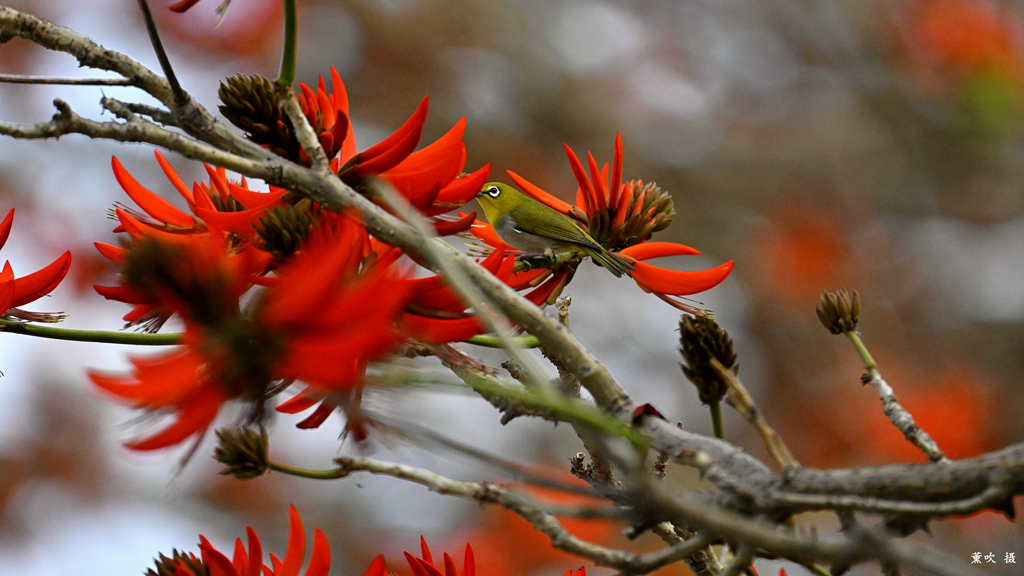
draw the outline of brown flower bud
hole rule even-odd
[[[198,576],[208,576],[209,570],[201,560],[193,554],[180,552],[174,549],[170,558],[161,553],[158,558],[154,560],[155,564],[155,568],[149,568],[146,573],[146,576],[181,576],[185,575]]]
[[[859,319],[860,307],[860,300],[859,295],[855,289],[849,293],[843,288],[834,293],[823,292],[820,303],[816,309],[816,313],[819,320],[833,335],[855,330]]]
[[[261,425],[258,431],[251,428],[223,428],[216,431],[218,445],[214,453],[214,459],[226,466],[219,474],[225,475],[232,475],[239,479],[250,479],[265,474],[269,471],[268,453],[268,437],[265,429]]]
[[[293,161],[300,161],[300,147],[290,120],[278,105],[278,101],[273,82],[258,75],[236,75],[228,78],[219,85],[218,96],[222,103],[217,109],[233,124],[245,132],[249,139],[277,154]]]
[[[706,404],[720,401],[728,391],[728,386],[711,362],[712,358],[716,359],[722,366],[735,373],[738,369],[737,359],[731,338],[712,318],[705,316],[695,316],[683,315],[680,322],[680,352],[683,358],[682,370],[688,379],[697,387],[701,401]]]
[[[260,239],[258,248],[270,253],[278,260],[284,260],[296,252],[311,231],[317,217],[310,212],[308,202],[304,201],[294,205],[277,206],[264,212],[263,216],[259,217],[259,224],[253,226]]]

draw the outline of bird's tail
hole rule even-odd
[[[635,266],[617,255],[610,252],[603,248],[599,251],[594,249],[590,254],[595,262],[608,270],[617,277],[625,276],[632,277],[631,271],[635,270]]]

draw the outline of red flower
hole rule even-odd
[[[193,554],[184,555],[175,551],[173,559],[162,556],[157,562],[156,574],[174,574],[178,576],[261,576],[298,576],[304,561],[306,544],[304,527],[294,506],[289,506],[290,524],[289,538],[284,560],[270,553],[271,566],[264,565],[262,547],[258,535],[251,527],[247,527],[248,553],[241,538],[236,539],[232,558],[215,549],[205,536],[200,535],[201,560]],[[329,576],[331,558],[329,544],[321,529],[315,529],[312,550],[304,576]]]
[[[701,311],[677,298],[708,290],[723,281],[732,270],[733,260],[708,270],[690,272],[667,270],[640,261],[667,256],[700,254],[698,250],[679,244],[648,241],[654,233],[667,227],[675,214],[671,198],[653,183],[646,184],[641,180],[622,181],[622,139],[617,133],[610,180],[607,163],[599,170],[594,157],[588,153],[589,175],[578,158],[567,144],[565,148],[573,172],[579,185],[576,196],[576,205],[571,205],[542,190],[512,171],[508,172],[513,181],[529,196],[570,217],[603,247],[635,262],[636,269],[631,275],[640,287],[683,311],[697,313]],[[572,277],[579,262],[571,262],[562,268],[548,272],[551,276],[545,282],[558,284],[551,290],[550,303]],[[478,221],[469,232],[490,246],[511,249],[500,240],[489,225]]]
[[[333,93],[327,93],[324,78],[320,76],[316,93],[301,83],[302,96],[298,100],[314,128],[321,125],[320,139],[328,158],[333,158],[332,168],[348,185],[359,186],[368,178],[379,176],[401,193],[413,206],[428,216],[435,216],[459,208],[474,197],[489,175],[490,164],[466,176],[461,176],[466,160],[466,150],[462,139],[465,128],[465,118],[460,119],[444,136],[419,151],[413,152],[420,139],[428,108],[428,98],[424,98],[414,113],[399,129],[379,143],[361,152],[357,151],[354,135],[348,129],[348,100],[344,85],[337,71],[332,66],[331,73]],[[437,224],[438,232],[444,236],[468,229],[473,219],[462,219],[456,223],[442,221]]]
[[[154,236],[173,241],[174,236],[209,234],[223,238],[225,254],[245,254],[246,258],[252,259],[252,274],[262,274],[269,268],[272,258],[270,254],[256,250],[258,242],[256,227],[269,209],[284,205],[281,199],[286,191],[272,186],[270,192],[263,193],[250,190],[245,179],[238,184],[227,181],[225,169],[205,165],[211,183],[195,182],[191,192],[158,150],[155,155],[163,171],[175,189],[185,200],[191,213],[186,213],[137,182],[114,156],[112,164],[115,177],[122,188],[143,211],[139,212],[128,209],[114,209],[119,224],[114,231],[127,233],[135,243]],[[158,306],[156,302],[122,286],[94,286],[97,292],[106,298],[136,305],[123,319],[130,325],[142,324],[152,331],[157,331],[170,316],[171,312]],[[128,253],[127,249],[98,242],[94,244],[102,255],[121,264]]]
[[[414,576],[460,576],[454,561],[447,552],[443,554],[444,568],[443,572],[435,565],[432,556],[424,538],[421,535],[421,556],[418,558],[405,551],[405,556]],[[467,543],[464,558],[462,576],[475,576],[475,561],[472,547]]]
[[[147,359],[131,358],[135,370],[129,377],[89,373],[95,385],[133,406],[152,412],[171,412],[176,417],[169,426],[149,438],[128,443],[128,448],[150,450],[174,445],[207,430],[224,402],[237,398],[249,404],[249,421],[262,419],[265,401],[293,380],[302,380],[318,393],[350,391],[360,383],[368,362],[384,355],[403,340],[396,321],[408,299],[411,284],[390,266],[393,261],[382,258],[363,264],[371,244],[364,228],[349,217],[325,218],[301,250],[280,267],[266,291],[248,310],[240,310],[239,299],[248,288],[252,268],[244,254],[226,257],[222,241],[213,235],[174,236],[149,239],[133,248],[125,263],[128,288],[157,302],[162,309],[180,314],[186,324],[184,349]]]
[[[71,255],[67,250],[63,255],[47,266],[33,273],[16,279],[13,270],[8,260],[0,273],[0,315],[36,321],[57,321],[57,317],[53,315],[21,311],[19,307],[32,302],[50,293],[65,277],[70,267]],[[15,210],[12,208],[0,224],[0,249],[4,246],[11,232]]]

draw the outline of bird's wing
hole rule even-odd
[[[553,239],[577,244],[599,250],[603,248],[564,215],[558,214],[565,219],[539,223],[533,222],[527,225],[516,224],[515,228],[521,231]]]

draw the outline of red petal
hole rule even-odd
[[[241,234],[254,234],[253,225],[258,223],[259,219],[267,209],[265,205],[238,212],[222,212],[200,208],[196,209],[197,214],[211,230]]]
[[[397,130],[383,141],[375,145],[358,155],[356,165],[357,173],[360,177],[364,177],[382,173],[395,166],[412,153],[420,138],[428,107],[428,98],[425,97],[411,117]]]
[[[327,401],[323,401],[312,414],[295,425],[300,429],[313,429],[317,428],[333,413],[337,406]]]
[[[331,558],[329,545],[326,538],[320,529],[315,529],[314,534],[312,551],[309,564],[304,576],[328,576],[330,570]]]
[[[458,576],[458,573],[454,561],[448,553],[444,553],[445,576]]]
[[[597,205],[597,199],[593,186],[585,172],[583,167],[577,156],[567,144],[563,144],[571,166],[572,170],[581,190],[585,204],[583,207],[588,214],[592,213]]]
[[[159,407],[176,404],[182,399],[208,383],[197,377],[197,373],[202,364],[190,351],[177,351],[148,359],[137,359],[141,365],[132,376],[112,376],[94,372],[88,374],[91,381],[99,388],[137,407]]]
[[[187,187],[170,165],[164,157],[159,151],[154,151],[155,155],[160,166],[165,175],[179,193],[188,203],[191,210],[195,204],[193,196]]]
[[[463,576],[475,576],[475,557],[471,546],[467,543],[464,560]]]
[[[363,576],[387,576],[387,573],[383,555],[378,555],[364,573]]]
[[[124,168],[115,156],[111,159],[115,177],[122,188],[136,204],[152,217],[161,222],[184,228],[190,228],[194,226],[195,222],[192,216],[183,212],[159,196],[140,185]]]
[[[407,157],[397,165],[380,175],[385,178],[398,190],[404,194],[415,205],[419,205],[417,198],[431,190],[439,189],[456,179],[464,166],[466,153],[462,139],[465,129],[466,119],[462,118],[443,136],[433,143]]]
[[[129,304],[147,304],[151,303],[151,299],[128,288],[123,286],[102,286],[96,285],[92,287],[98,294],[109,300],[113,300]]]
[[[171,11],[181,13],[185,12],[199,2],[201,0],[181,0],[168,7]]]
[[[0,249],[4,246],[9,237],[11,231],[15,209],[11,208],[2,222],[0,222]]]
[[[302,565],[305,553],[305,532],[300,518],[294,506],[289,506],[289,523],[290,527],[288,543],[284,559],[279,570],[275,570],[275,576],[297,576]]]
[[[15,280],[15,290],[11,306],[18,307],[31,302],[51,292],[63,279],[69,270],[71,261],[71,255],[69,250],[52,263],[38,271]]]
[[[309,394],[303,392],[283,402],[275,408],[276,411],[288,414],[295,414],[307,410],[319,403],[321,399]]]
[[[0,315],[12,306],[12,302],[15,289],[14,274],[9,262],[6,262],[0,275]]]
[[[117,263],[123,263],[124,259],[130,250],[99,242],[94,242],[94,245],[101,254],[111,260]]]
[[[686,295],[698,293],[712,288],[724,280],[731,272],[734,262],[730,261],[714,268],[700,271],[677,271],[664,269],[638,261],[635,265],[636,269],[633,273],[634,280],[643,287],[654,292],[673,295]]]
[[[222,403],[226,400],[221,392],[215,387],[211,387],[202,393],[196,394],[186,403],[180,406],[176,421],[154,436],[143,440],[126,443],[126,447],[136,450],[145,451],[154,450],[178,444],[191,436],[205,432],[216,416]]]
[[[470,227],[469,231],[473,236],[481,240],[486,244],[495,248],[510,252],[518,252],[516,249],[504,243],[489,224],[478,220]],[[459,216],[465,216],[460,211]]]
[[[407,313],[402,316],[399,323],[401,331],[411,337],[426,343],[443,343],[464,341],[483,332],[483,329],[478,319],[471,317],[456,319],[448,319],[430,318],[415,314]]]
[[[566,214],[572,209],[571,205],[552,195],[526,180],[510,170],[506,171],[513,181],[528,195],[561,213]]]
[[[204,536],[200,536],[201,540],[200,547],[203,563],[207,567],[210,576],[234,576],[235,572],[234,568],[230,560],[222,553],[216,550],[208,540]],[[179,572],[175,571],[177,576]]]
[[[228,182],[228,187],[230,195],[242,205],[247,208],[265,207],[271,205],[287,193],[287,190],[276,188],[272,188],[270,192],[257,192],[230,182]]]
[[[486,182],[492,165],[488,164],[482,168],[468,175],[457,178],[442,188],[435,199],[435,203],[443,208],[461,206],[475,197]]]
[[[621,194],[622,180],[622,142],[620,133],[617,131],[614,148],[614,153],[612,165],[612,174],[609,191],[609,207],[617,207],[619,203],[619,195]]]
[[[645,260],[649,259],[669,256],[688,255],[699,255],[701,252],[695,249],[681,244],[666,242],[645,242],[637,245],[630,246],[620,251],[621,254],[627,255],[637,260]]]
[[[420,541],[421,549],[421,559],[428,563],[433,564],[433,560],[428,546],[424,537],[421,535]]]
[[[591,177],[591,181],[593,185],[597,202],[597,210],[605,210],[608,201],[607,194],[604,188],[604,180],[602,177],[601,171],[598,167],[595,159],[592,154],[588,151],[588,165]]]
[[[249,547],[247,571],[237,576],[260,576],[263,561],[262,546],[257,534],[250,526],[246,528]]]
[[[454,235],[469,229],[473,224],[476,218],[476,212],[474,212],[455,221],[437,221],[433,222],[433,227],[438,236],[445,236]]]

